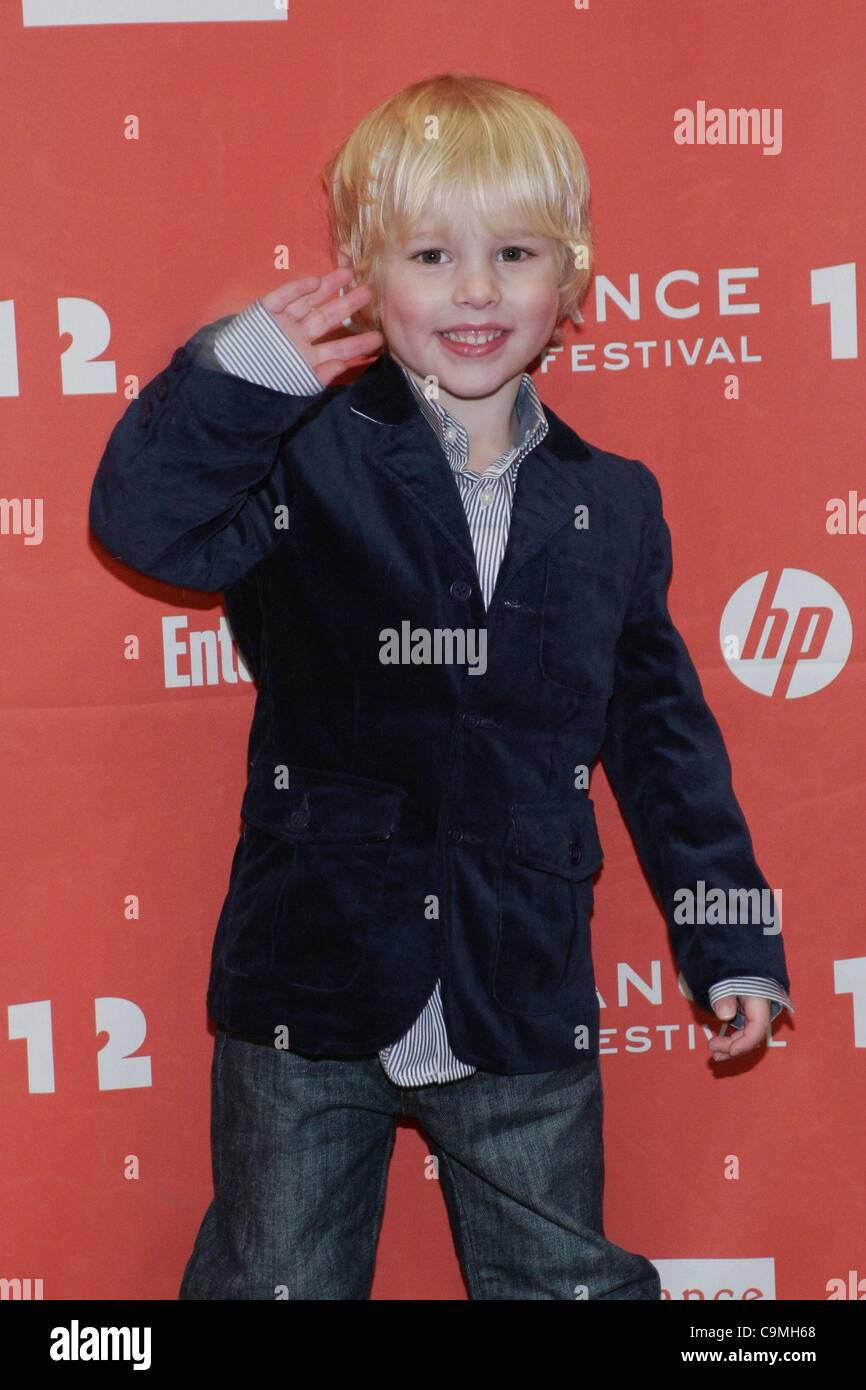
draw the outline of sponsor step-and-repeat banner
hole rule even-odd
[[[2,992],[0,1078],[5,1124],[0,1298],[173,1299],[211,1192],[209,1113],[212,1040],[204,1003],[212,940],[236,841],[255,689],[217,595],[175,588],[128,570],[88,533],[89,488],[110,431],[126,406],[196,329],[293,277],[330,269],[320,169],[362,114],[403,86],[443,71],[473,72],[541,92],[578,138],[590,168],[597,267],[577,325],[567,325],[533,377],[542,399],[589,441],[648,464],[661,484],[675,559],[669,602],[726,741],[758,861],[779,902],[795,1013],[782,1009],[761,1052],[715,1069],[706,1050],[710,1018],[692,1005],[635,849],[600,766],[592,783],[606,861],[595,891],[592,939],[601,1012],[608,1237],[654,1260],[670,1300],[861,1299],[866,1295],[863,1207],[866,1143],[860,1114],[866,1041],[864,846],[866,470],[863,457],[864,139],[862,60],[866,18],[856,0],[825,6],[625,0],[533,7],[511,0],[459,8],[385,2],[355,7],[247,0],[7,0],[0,10],[3,122],[0,561],[3,568]],[[421,1129],[401,1122],[391,1163],[373,1299],[466,1298],[431,1147]]]

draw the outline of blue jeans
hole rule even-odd
[[[568,1070],[512,1076],[479,1071],[456,1081],[403,1089],[389,1080],[377,1058],[320,1060],[240,1039],[217,1028],[213,1057],[211,1138],[215,1195],[204,1217],[182,1279],[180,1300],[368,1300],[396,1123],[402,1115],[416,1118],[435,1155],[459,1261],[471,1300],[660,1299],[660,1275],[648,1259],[609,1242],[603,1233],[603,1096],[598,1059],[583,1058]]]

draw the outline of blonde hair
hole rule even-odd
[[[565,316],[574,317],[595,265],[588,207],[591,186],[584,157],[572,133],[539,94],[475,75],[448,72],[408,86],[365,115],[326,165],[323,176],[327,191],[332,253],[347,245],[357,281],[370,284],[374,298],[352,317],[362,330],[379,323],[376,310],[378,259],[389,237],[405,241],[425,207],[435,219],[446,219],[454,193],[466,194],[480,222],[494,234],[515,217],[536,235],[554,238],[559,243],[560,281],[557,323]]]

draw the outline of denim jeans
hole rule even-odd
[[[649,1259],[611,1243],[603,1234],[603,1096],[598,1059],[583,1058],[568,1070],[511,1076],[481,1071],[452,1082],[403,1089],[389,1080],[377,1058],[322,1060],[236,1038],[217,1028],[213,1055],[211,1135],[215,1195],[205,1214],[182,1279],[180,1300],[368,1300],[396,1123],[402,1115],[416,1118],[436,1159],[458,1258],[471,1300],[660,1299],[660,1277]]]

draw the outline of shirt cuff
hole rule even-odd
[[[785,1006],[793,1014],[794,1007],[788,993],[778,981],[767,977],[729,977],[711,986],[708,993],[711,1006],[720,998],[730,995],[740,996],[745,995],[766,998],[771,1001],[770,1022],[772,1023]],[[731,1023],[733,1028],[738,1029],[745,1025],[745,1014],[739,1005],[740,1001],[738,996],[738,1010]]]
[[[252,383],[288,394],[301,395],[315,395],[326,389],[302,355],[257,298],[219,331],[213,339],[213,355],[223,369]]]

